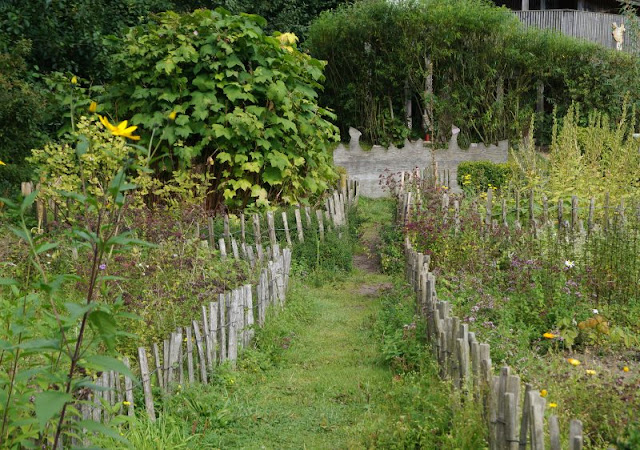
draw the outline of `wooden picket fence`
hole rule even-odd
[[[340,189],[333,191],[325,200],[325,209],[311,211],[310,207],[305,207],[304,210],[307,226],[311,227],[312,217],[315,217],[319,225],[320,238],[324,240],[324,222],[337,226],[346,224],[345,205],[356,204],[359,196],[359,185],[358,181],[342,178]],[[59,217],[58,205],[52,200],[47,201],[37,198],[34,207],[39,230],[48,231],[51,220],[57,221]],[[232,245],[229,221],[229,216],[224,215],[224,244],[218,241],[219,249],[226,254],[227,246]],[[272,246],[276,241],[275,219],[273,213],[268,213],[266,217],[269,228],[269,240]],[[254,242],[262,244],[262,237],[260,231],[260,218],[257,214],[253,214],[253,226]],[[26,197],[40,187],[32,182],[21,182],[21,194]],[[295,214],[296,226],[299,239],[303,239],[303,229],[300,209],[303,209],[299,204]],[[208,226],[209,236],[208,244],[212,249],[216,249],[213,218],[209,218]],[[292,243],[289,227],[289,222],[286,212],[282,212],[283,227],[288,245]],[[241,242],[246,242],[247,231],[245,214],[240,215],[241,223]],[[233,247],[235,255],[238,249]]]
[[[545,413],[546,399],[528,383],[523,388],[519,377],[507,366],[502,368],[499,375],[493,375],[489,344],[478,342],[474,332],[469,330],[469,326],[451,313],[451,306],[449,302],[438,300],[435,286],[436,282],[435,275],[429,271],[429,256],[414,250],[407,239],[405,245],[406,267],[407,280],[416,292],[418,312],[426,322],[428,339],[432,345],[434,357],[439,363],[441,377],[450,380],[455,388],[481,402],[489,428],[489,449],[501,450],[506,449],[513,450],[530,448],[534,450],[545,449],[545,439],[548,439],[551,450],[567,449],[580,450],[583,444],[582,423],[578,420],[571,420],[568,446],[561,444],[559,421],[557,415],[549,415],[545,428]]]
[[[268,246],[263,248],[260,228],[261,218],[253,214],[254,242],[251,246],[246,242],[244,214],[241,219],[240,242],[236,241],[226,216],[224,220],[224,235],[216,242],[221,258],[245,259],[259,274],[257,285],[245,285],[218,295],[218,298],[202,304],[200,316],[193,318],[190,327],[178,328],[161,342],[138,348],[137,362],[124,358],[122,362],[141,378],[133,380],[114,371],[104,371],[95,383],[99,387],[88,394],[88,401],[78,406],[82,419],[108,423],[114,415],[124,413],[133,417],[143,404],[136,404],[135,398],[144,398],[144,409],[150,420],[155,422],[157,414],[154,393],[160,390],[164,396],[174,394],[184,386],[196,383],[208,384],[212,373],[218,365],[227,362],[234,368],[240,351],[250,345],[256,328],[264,326],[268,310],[279,311],[285,304],[291,266],[291,240],[286,213],[282,212],[284,229],[275,229],[274,213],[266,212]],[[341,189],[328,196],[325,209],[296,208],[295,215],[298,242],[304,242],[301,210],[304,212],[308,230],[312,225],[312,213],[316,218],[319,239],[324,239],[324,231],[337,230],[347,224],[347,210],[358,202],[358,184],[348,181]],[[209,219],[209,237],[200,243],[216,249],[212,221]],[[276,231],[284,231],[285,242],[278,242]],[[134,396],[135,389],[141,389],[144,396]],[[233,251],[229,254],[225,251],[229,242]]]
[[[489,431],[489,448],[493,450],[523,450],[529,448],[536,450],[544,449],[547,442],[551,450],[569,449],[578,450],[583,446],[582,423],[578,420],[570,420],[568,442],[562,443],[558,415],[551,414],[545,419],[546,399],[540,395],[540,391],[527,383],[523,386],[519,377],[508,366],[502,367],[498,375],[494,375],[489,344],[478,342],[475,334],[468,325],[452,314],[450,302],[438,300],[436,289],[436,277],[430,270],[430,256],[413,249],[407,236],[405,240],[406,278],[416,293],[417,311],[426,323],[427,337],[432,346],[434,357],[439,363],[441,378],[450,380],[455,388],[465,397],[481,402]],[[397,193],[398,199],[397,219],[404,225],[419,201],[415,196],[420,195],[419,190],[409,188],[409,177],[402,174],[402,182]],[[443,197],[443,211],[449,211],[449,196],[445,193]],[[416,170],[414,180],[421,181]]]

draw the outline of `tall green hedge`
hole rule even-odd
[[[404,101],[407,88],[414,105],[414,135],[421,135],[427,131],[446,142],[453,124],[461,128],[460,141],[492,142],[507,138],[517,138],[528,123],[535,110],[538,82],[543,83],[545,94],[545,114],[538,118],[537,128],[543,130],[543,140],[549,141],[552,121],[550,117],[555,107],[562,116],[573,101],[582,103],[585,111],[596,107],[614,117],[619,114],[622,99],[628,91],[634,104],[640,100],[640,65],[636,57],[548,31],[524,28],[510,11],[482,0],[427,0],[395,2],[371,0],[356,2],[322,14],[310,27],[307,45],[313,56],[328,61],[326,88],[322,100],[336,111],[343,134],[350,125],[360,129],[368,140],[382,143],[403,138]],[[422,130],[422,112],[429,101],[433,106],[435,120],[432,130]],[[433,65],[433,98],[426,98],[425,88],[428,59]]]

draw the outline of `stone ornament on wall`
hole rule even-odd
[[[613,37],[616,42],[616,50],[621,51],[623,47],[624,39],[624,34],[626,30],[624,23],[622,23],[619,27],[616,22],[613,22],[612,25],[613,29],[612,34]]]
[[[346,170],[349,178],[360,182],[360,194],[369,197],[383,197],[385,193],[380,185],[380,175],[387,173],[409,172],[417,168],[425,169],[433,166],[434,160],[440,170],[449,170],[451,185],[452,190],[458,190],[457,177],[457,167],[460,162],[487,160],[496,163],[508,162],[508,141],[502,141],[495,145],[472,144],[468,150],[461,149],[458,144],[458,137],[460,130],[456,127],[452,127],[452,136],[447,149],[438,149],[434,150],[422,140],[412,141],[407,140],[402,148],[393,147],[385,148],[375,144],[370,151],[363,150],[359,142],[361,133],[354,128],[350,128],[349,132],[351,140],[348,146],[341,144],[335,149],[333,157],[335,165],[342,167]]]

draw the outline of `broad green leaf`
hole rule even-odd
[[[216,159],[221,162],[231,162],[231,156],[229,153],[223,152],[221,152],[216,155]]]
[[[69,394],[59,391],[47,391],[35,394],[35,398],[34,402],[35,406],[35,412],[41,429],[44,429],[48,421],[55,416],[60,413],[65,404],[72,401],[73,397]]]
[[[5,286],[12,285],[18,285],[18,282],[15,280],[10,278],[6,278],[0,277],[0,286],[5,285]]]
[[[112,349],[115,343],[115,338],[119,329],[112,315],[104,311],[93,311],[88,317],[90,324],[93,326],[103,342],[109,349]]]
[[[271,185],[275,185],[282,184],[283,178],[282,173],[280,169],[276,167],[267,167],[264,171],[262,176],[263,180]]]
[[[38,194],[38,190],[35,190],[32,192],[23,199],[20,206],[20,212],[23,213],[33,204]]]

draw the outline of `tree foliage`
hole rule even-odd
[[[103,43],[105,36],[119,33],[128,27],[140,23],[151,13],[165,10],[171,6],[169,0],[8,0],[0,3],[0,51],[8,51],[20,40],[29,40],[32,44],[32,49],[26,60],[38,70],[45,72],[56,71],[70,71],[82,77],[104,79],[108,78],[107,51]]]
[[[296,50],[294,35],[269,36],[263,31],[264,19],[246,14],[235,16],[222,9],[214,11],[200,10],[184,15],[169,12],[161,14],[149,24],[133,28],[118,44],[119,51],[114,55],[115,66],[120,67],[111,92],[112,100],[118,111],[149,131],[157,128],[171,118],[161,137],[166,144],[160,170],[203,164],[213,177],[212,196],[214,207],[223,202],[232,207],[243,207],[249,204],[265,207],[270,199],[292,203],[309,194],[321,192],[335,175],[330,165],[328,146],[336,137],[336,128],[327,120],[332,114],[317,105],[317,90],[321,88],[324,64]]]
[[[563,116],[573,101],[582,103],[585,110],[597,107],[616,118],[625,93],[631,91],[633,104],[640,100],[640,65],[635,57],[548,31],[524,28],[510,11],[480,0],[428,0],[397,2],[373,0],[341,6],[334,11],[324,13],[310,27],[307,44],[315,57],[328,61],[326,90],[322,100],[337,112],[343,133],[350,125],[359,128],[370,141],[378,142],[403,139],[406,91],[414,103],[414,132],[435,134],[440,141],[447,141],[452,124],[461,128],[461,141],[493,142],[507,138],[515,139],[526,128],[536,105],[538,82],[544,86],[545,112],[537,120],[547,142],[550,138],[553,108]],[[433,66],[433,95],[425,93],[430,62]],[[430,130],[422,128],[422,115],[433,109]]]

